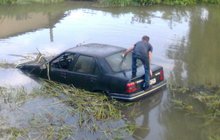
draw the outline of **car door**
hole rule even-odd
[[[80,88],[81,88],[92,91],[96,89],[98,87],[99,83],[99,73],[100,71],[95,58],[90,56],[80,55],[79,55],[78,59],[77,59],[73,69],[71,70],[73,71],[68,74],[68,81],[72,81],[71,82],[75,87]]]
[[[68,78],[68,71],[73,68],[74,62],[75,60],[77,55],[73,53],[66,52],[64,53],[63,53],[54,59],[50,62],[50,78],[51,80],[67,84],[72,84],[68,81],[67,76]]]

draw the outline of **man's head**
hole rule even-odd
[[[144,41],[148,42],[150,40],[149,36],[146,36],[146,35],[142,37],[142,41]]]

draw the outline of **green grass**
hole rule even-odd
[[[112,6],[131,6],[131,5],[135,6],[140,5],[138,6],[143,6],[157,4],[175,5],[188,5],[200,3],[207,3],[216,4],[220,4],[220,0],[97,0],[101,5]],[[0,4],[22,4],[37,3],[48,4],[52,3],[56,3],[66,1],[64,0],[0,0]]]
[[[203,3],[220,4],[220,0],[99,0],[100,2],[101,3],[108,6],[128,6],[133,5],[138,6],[136,5],[143,6],[158,4],[173,5],[188,5],[202,3]]]
[[[23,4],[36,3],[40,3],[44,4],[55,3],[62,2],[65,0],[0,0],[0,4]]]

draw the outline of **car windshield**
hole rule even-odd
[[[130,52],[124,59],[122,56],[123,52],[119,52],[119,53],[114,54],[106,57],[106,60],[114,72],[118,72],[123,71],[131,70],[132,60],[132,56]],[[142,64],[138,59],[137,61],[137,65],[138,67],[142,65]]]

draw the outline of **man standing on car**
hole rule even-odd
[[[152,72],[150,68],[150,63],[152,58],[152,54],[153,48],[151,44],[149,42],[150,39],[147,35],[143,36],[141,41],[139,41],[132,47],[128,49],[124,52],[124,57],[130,52],[132,51],[132,77],[134,77],[136,76],[137,68],[137,59],[139,59],[141,61],[144,66],[145,71],[145,75],[143,87],[144,90],[148,89],[150,85],[149,86],[150,76],[152,76]]]

